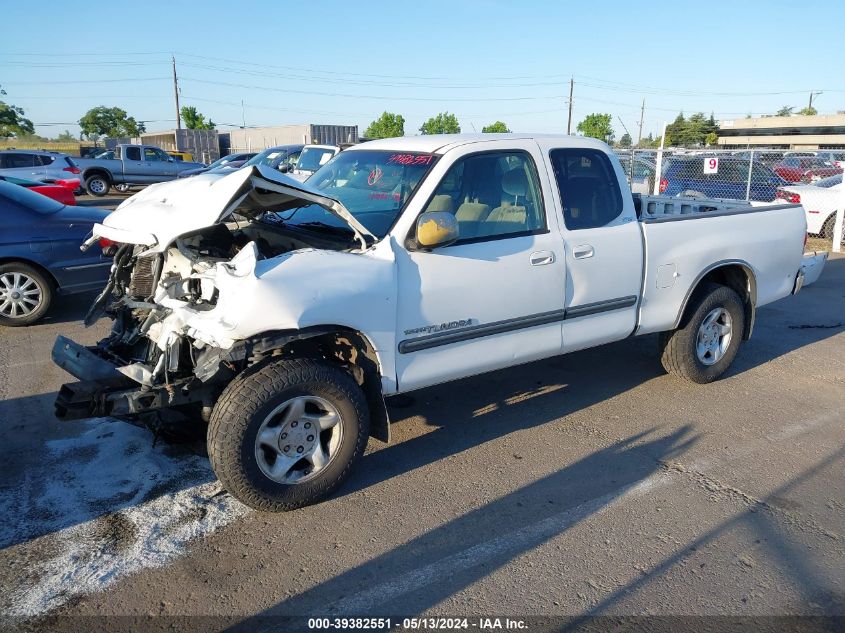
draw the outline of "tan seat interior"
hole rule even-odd
[[[528,228],[526,207],[519,204],[521,197],[524,202],[528,187],[527,177],[523,168],[514,168],[505,173],[502,178],[502,204],[490,212],[485,221],[481,232],[486,235],[517,231],[521,227]]]

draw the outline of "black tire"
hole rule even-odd
[[[662,363],[667,372],[696,383],[703,384],[711,382],[723,374],[734,360],[740,345],[744,328],[744,308],[739,296],[733,289],[714,283],[709,283],[697,291],[692,303],[687,309],[686,315],[678,329],[660,334],[659,341]],[[699,331],[705,319],[714,310],[720,307],[727,311],[731,320],[731,336],[723,355],[712,364],[707,364],[698,358],[697,348]]]
[[[110,189],[111,185],[110,179],[106,176],[101,174],[94,174],[87,177],[85,181],[85,189],[88,194],[93,196],[100,197],[107,195]]]
[[[274,512],[291,510],[315,503],[327,497],[344,482],[364,451],[369,437],[369,412],[363,391],[348,373],[332,365],[308,359],[288,359],[267,363],[246,371],[228,385],[215,405],[208,428],[208,451],[212,467],[226,490],[244,504],[256,510]],[[262,424],[274,409],[288,400],[300,396],[315,396],[331,402],[339,414],[342,431],[338,448],[322,470],[301,483],[286,484],[275,481],[263,473],[256,457],[257,436]]]
[[[836,217],[836,213],[832,213],[826,220],[822,228],[822,237],[833,240],[833,237]],[[845,229],[843,231],[842,243],[845,243]]]
[[[0,266],[0,325],[9,326],[23,326],[32,324],[42,318],[49,308],[52,302],[54,294],[54,282],[36,268],[21,262],[10,262]],[[40,292],[39,303],[25,315],[18,316],[6,315],[6,309],[12,310],[11,305],[5,309],[7,294],[11,294],[4,281],[5,275],[13,275],[17,273],[25,276],[32,281],[33,285],[25,286],[24,291],[30,290],[35,286]]]

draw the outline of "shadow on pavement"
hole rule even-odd
[[[619,497],[641,485],[648,488],[647,480],[660,470],[660,462],[677,458],[695,443],[689,427],[684,426],[667,435],[657,435],[654,430],[629,437],[597,451],[553,473],[430,531],[384,554],[346,571],[237,625],[233,630],[250,631],[265,618],[287,615],[353,616],[380,613],[421,613],[476,582],[517,558],[601,511]]]

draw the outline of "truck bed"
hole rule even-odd
[[[714,268],[728,264],[740,266],[753,277],[751,293],[757,307],[788,296],[792,291],[796,272],[801,265],[806,231],[806,216],[801,204],[753,206],[744,201],[691,198],[678,198],[642,195],[634,197],[645,246],[643,294],[638,321],[638,335],[676,328],[677,306],[686,304],[692,291],[703,276]]]

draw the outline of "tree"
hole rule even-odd
[[[379,118],[370,123],[364,133],[365,138],[376,139],[398,137],[404,136],[404,126],[405,120],[403,116],[385,111]]]
[[[192,106],[182,106],[180,110],[181,117],[188,129],[197,130],[211,130],[215,128],[215,123],[211,120],[206,121],[205,116],[197,111],[196,107]]]
[[[807,107],[803,108],[797,112],[798,115],[805,116],[810,116],[817,115],[818,111],[812,105]]]
[[[706,135],[705,140],[705,144],[708,146],[712,146],[717,144],[718,140],[718,136],[716,132],[711,132]]]
[[[76,137],[67,130],[57,136],[55,140],[58,142],[76,142]]]
[[[82,133],[90,140],[95,140],[102,136],[117,137],[127,136],[132,137],[139,136],[145,129],[143,123],[138,123],[133,117],[129,117],[125,111],[116,107],[99,106],[89,110],[79,121]]]
[[[0,137],[19,137],[34,134],[34,126],[32,122],[24,116],[25,112],[22,108],[8,104],[0,99]],[[0,87],[0,96],[4,96],[8,93]]]
[[[630,135],[626,132],[627,133],[623,134],[619,141],[619,146],[626,148],[631,147],[632,143],[632,139]]]
[[[493,123],[482,128],[482,133],[510,133],[511,131],[503,121],[497,121]]]
[[[443,112],[427,120],[420,128],[421,134],[449,134],[460,133],[461,129],[458,121],[455,115],[447,112]]]
[[[787,106],[783,106],[782,108],[778,110],[775,116],[787,117],[791,116],[793,111],[794,107]]]
[[[585,136],[598,139],[608,143],[612,142],[614,138],[614,132],[611,125],[611,114],[604,114],[594,113],[589,115],[577,125],[576,130]]]

